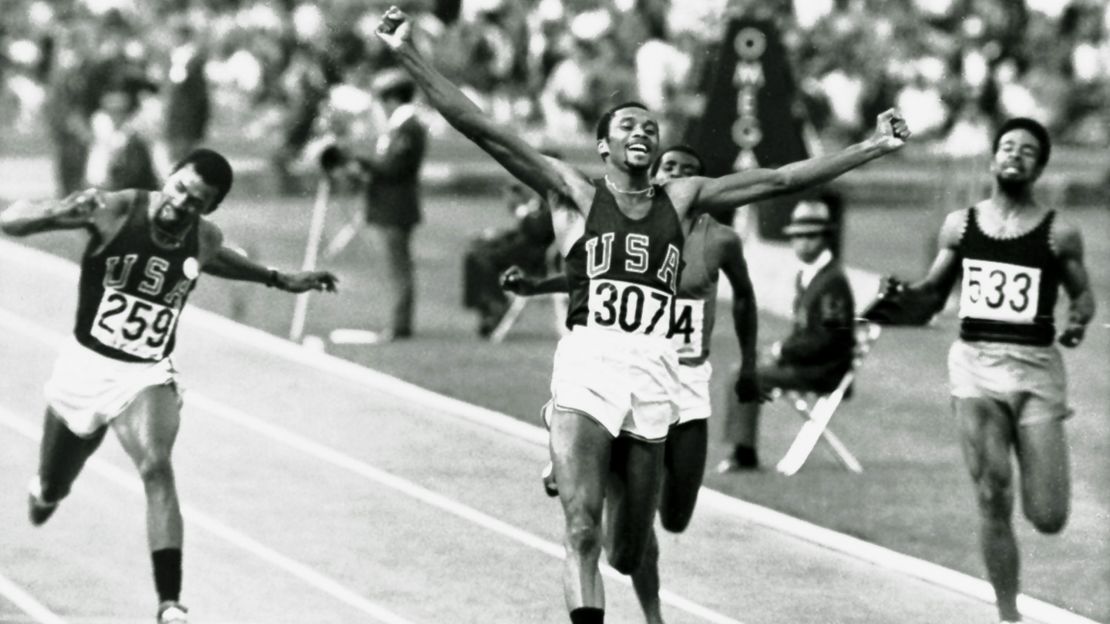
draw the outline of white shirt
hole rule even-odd
[[[387,124],[387,129],[392,130],[398,128],[406,121],[417,113],[414,105],[405,103],[398,106],[389,117]],[[375,147],[375,151],[379,156],[385,154],[388,150],[391,138],[388,132],[380,134],[377,139]]]
[[[833,260],[833,255],[830,249],[825,249],[810,263],[801,263],[801,268],[799,272],[799,281],[802,289],[806,289],[817,273]]]

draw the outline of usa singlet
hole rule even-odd
[[[1057,299],[1061,275],[1059,261],[1051,246],[1051,232],[1056,212],[1051,210],[1036,227],[1017,237],[1003,239],[990,237],[983,232],[978,222],[976,207],[968,209],[966,228],[957,248],[962,267],[962,283],[959,312],[961,320],[960,338],[966,341],[990,341],[1043,346],[1052,345],[1055,333],[1053,313]]]
[[[719,272],[707,263],[708,244],[711,228],[716,224],[710,216],[703,214],[697,218],[685,240],[683,251],[684,266],[681,273],[675,308],[675,315],[671,331],[672,342],[683,365],[700,365],[708,358],[710,340],[715,322],[716,298]]]
[[[150,193],[140,191],[133,202],[125,222],[115,237],[99,252],[93,252],[96,243],[91,243],[82,257],[76,320],[74,334],[80,344],[102,355],[124,361],[159,361],[173,351],[178,317],[199,273],[197,254],[199,246],[197,228],[191,229],[178,249],[164,249],[153,242],[150,232]]]
[[[580,326],[665,338],[669,335],[681,263],[683,236],[676,211],[665,191],[657,185],[649,211],[643,218],[633,219],[622,213],[603,181],[594,180],[595,194],[582,237],[574,243],[566,258],[565,268],[569,289],[568,329]]]

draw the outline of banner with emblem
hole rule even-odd
[[[714,59],[706,64],[700,91],[706,95],[704,112],[688,126],[685,140],[703,156],[708,176],[717,176],[755,167],[774,168],[809,157],[802,131],[803,124],[795,81],[779,32],[773,22],[740,16],[731,20],[720,43],[713,52]],[[759,235],[764,239],[783,240],[782,228],[787,224],[792,209],[800,198],[822,199],[829,203],[834,223],[840,224],[841,206],[840,198],[826,189],[812,189],[805,192],[761,202],[757,208]]]

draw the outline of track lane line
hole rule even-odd
[[[408,400],[450,416],[465,420],[541,446],[547,447],[547,431],[498,412],[439,394],[416,385],[328,354],[313,351],[255,328],[243,325],[208,311],[190,306],[191,310],[184,322],[195,325],[229,340],[252,347],[279,358],[350,381],[356,385]],[[705,504],[717,511],[847,555],[990,604],[994,604],[993,591],[987,581],[810,523],[721,493],[703,486],[699,494],[699,504]],[[18,264],[45,270],[60,279],[76,280],[79,268],[68,260],[28,247],[0,239],[0,254]],[[1018,598],[1018,606],[1028,618],[1056,624],[1100,624],[1093,620],[1022,593]]]
[[[414,624],[409,620],[364,598],[333,579],[265,545],[192,506],[182,504],[181,508],[184,520],[221,540],[262,560],[288,573],[298,579],[383,624]],[[139,496],[144,497],[144,489],[138,477],[94,455],[88,460],[87,467],[102,478]],[[0,404],[0,424],[36,443],[40,440],[41,433],[38,427],[32,426],[6,406]],[[61,619],[41,620],[45,624],[62,623]]]
[[[20,586],[0,573],[0,595],[13,603],[36,622],[43,624],[67,624],[67,621],[51,611]]]
[[[258,434],[330,465],[388,488],[561,561],[566,556],[562,546],[398,476],[378,468],[296,433],[208,397],[194,388],[189,388],[186,405],[198,408],[212,416]],[[56,350],[67,339],[62,335],[0,308],[0,324]],[[660,598],[663,603],[714,624],[743,624],[738,621],[667,589],[660,588]],[[257,543],[195,510],[191,510],[188,518],[225,540],[251,551],[264,547]],[[142,492],[141,483],[114,466],[101,462],[104,475],[120,484]],[[13,423],[14,413],[0,405],[0,422],[28,437],[34,431],[23,422]],[[632,586],[630,578],[603,563],[600,570],[604,575],[628,587]],[[297,562],[286,559],[280,567],[287,569]],[[253,553],[267,559],[261,551]],[[267,556],[277,555],[271,551]]]

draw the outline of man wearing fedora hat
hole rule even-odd
[[[831,243],[834,229],[828,205],[820,200],[799,201],[784,232],[801,264],[795,282],[796,292],[793,307],[793,329],[787,338],[772,345],[769,353],[756,369],[761,387],[821,392],[832,391],[852,365],[854,302],[847,276],[832,254]],[[756,469],[759,465],[757,447],[760,402],[740,403],[729,399],[726,415],[726,436],[734,446],[732,454],[718,465],[720,473]]]
[[[356,154],[356,160],[368,177],[365,195],[365,217],[374,235],[376,246],[384,255],[392,301],[390,326],[378,336],[382,342],[408,338],[412,336],[415,301],[415,274],[411,248],[412,232],[421,220],[420,186],[419,175],[426,149],[427,130],[416,114],[414,104],[415,84],[409,74],[398,68],[388,68],[378,73],[371,81],[371,91],[381,105],[387,120],[384,131],[378,135],[371,151]]]

